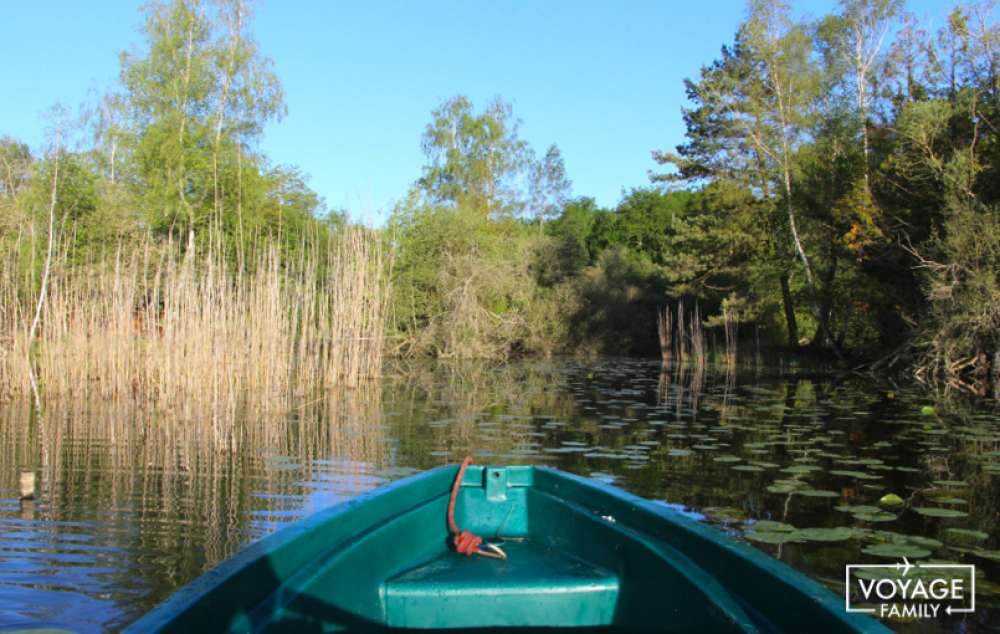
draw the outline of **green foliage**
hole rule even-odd
[[[625,196],[617,209],[617,222],[618,228],[615,246],[623,246],[635,252],[646,254],[654,264],[666,264],[671,250],[671,237],[674,232],[674,221],[682,212],[692,195],[684,191],[665,193],[656,190],[644,189],[635,189]]]
[[[979,367],[973,368],[979,373],[984,373],[989,361],[985,356],[1000,350],[1000,205],[981,207],[969,203],[957,205],[948,215],[941,230],[925,243],[920,254],[925,270],[925,288],[930,305],[925,326],[921,331],[921,343],[925,352],[925,363],[929,369],[945,375],[957,365],[972,362]]]
[[[250,15],[245,0],[234,0],[209,6],[201,0],[174,0],[169,3],[155,2],[147,5],[143,31],[148,42],[144,54],[123,54],[121,74],[124,104],[106,100],[98,136],[108,144],[125,144],[135,178],[134,193],[150,216],[150,227],[161,233],[183,233],[216,225],[244,240],[247,230],[240,213],[258,180],[252,172],[261,170],[261,161],[252,152],[266,122],[284,114],[283,93],[267,59],[260,56],[246,29]]]
[[[520,211],[523,201],[519,198],[518,179],[529,163],[528,146],[517,135],[518,121],[514,119],[511,106],[496,98],[481,114],[475,114],[471,103],[465,96],[457,96],[446,101],[432,113],[432,121],[425,130],[422,146],[428,162],[423,175],[417,183],[418,188],[430,201],[477,210],[486,215],[512,215]]]
[[[571,187],[571,183],[567,176],[561,153],[555,145],[551,145],[547,150],[543,159],[535,164],[530,173],[529,192],[530,196],[529,209],[534,218],[538,221],[540,229],[545,221],[556,217],[566,203]]]
[[[397,351],[448,358],[504,358],[525,352],[553,352],[564,343],[566,328],[565,312],[574,299],[558,283],[585,263],[584,244],[573,244],[574,236],[585,241],[587,230],[578,230],[562,240],[531,230],[527,222],[536,221],[540,230],[563,204],[570,185],[557,147],[551,146],[541,161],[535,161],[533,150],[517,135],[518,124],[509,106],[497,98],[479,115],[466,97],[456,96],[435,109],[423,137],[423,149],[428,162],[406,200],[396,207],[387,228],[395,254],[393,310]]]
[[[982,376],[991,364],[985,360],[997,350],[997,208],[1000,199],[1000,114],[996,99],[998,80],[996,54],[1000,33],[987,7],[957,8],[937,35],[920,30],[910,18],[901,18],[900,0],[843,0],[838,12],[810,23],[792,21],[788,7],[774,0],[751,0],[747,19],[720,57],[685,84],[692,107],[684,111],[688,139],[673,152],[658,152],[654,158],[675,170],[658,179],[701,183],[703,188],[681,220],[674,220],[669,248],[672,293],[701,295],[705,289],[729,288],[728,301],[741,300],[752,318],[769,320],[783,312],[791,344],[801,324],[813,328],[812,345],[864,355],[908,342],[921,350],[925,374],[946,375],[961,366]],[[723,185],[745,196],[730,205],[709,192]]]
[[[0,137],[0,199],[7,203],[12,203],[29,182],[31,176],[32,156],[30,150],[27,145],[7,136]]]
[[[569,350],[651,353],[656,349],[654,322],[657,308],[666,300],[668,265],[673,262],[674,225],[697,196],[689,191],[665,192],[657,188],[632,190],[615,210],[599,209],[591,198],[563,201],[568,185],[558,151],[551,147],[543,160],[527,171],[527,188],[518,170],[533,154],[516,136],[510,110],[497,101],[481,115],[472,114],[470,102],[458,96],[435,111],[423,143],[430,162],[408,199],[396,208],[389,225],[396,256],[394,275],[394,314],[400,351],[444,357],[506,357],[527,352],[550,353]],[[542,232],[531,232],[529,223],[537,222]],[[524,223],[514,218],[523,210]]]
[[[594,199],[584,197],[569,202],[563,207],[560,215],[546,226],[547,233],[553,238],[550,258],[540,266],[540,276],[550,281],[557,281],[579,273],[584,267],[594,263],[596,254],[600,247],[594,244],[595,228],[598,217],[607,213],[598,208]]]
[[[510,220],[495,221],[483,215],[480,208],[424,204],[411,201],[411,205],[397,210],[390,219],[388,234],[393,237],[395,253],[393,312],[399,351],[411,354],[427,354],[443,358],[505,358],[521,350],[532,333],[528,321],[537,289],[529,268],[538,237],[521,224]]]
[[[653,354],[657,349],[656,330],[648,326],[656,323],[656,312],[665,302],[667,286],[662,269],[650,262],[648,258],[621,248],[613,248],[603,252],[595,265],[584,270],[576,284],[580,298],[577,312],[569,316],[572,324],[570,345],[584,351],[616,355],[625,354]]]
[[[518,136],[519,120],[515,119],[510,105],[496,97],[481,113],[475,113],[471,101],[460,95],[448,99],[432,112],[432,122],[426,127],[422,141],[422,148],[427,160],[422,177],[415,183],[414,190],[427,202],[476,210],[492,219],[503,219],[521,216],[537,221],[540,227],[544,221],[555,216],[565,203],[571,187],[560,152],[554,144],[550,146],[541,160],[536,160],[534,150]]]
[[[291,262],[310,249],[330,243],[332,234],[346,222],[342,214],[329,213],[297,169],[273,165],[255,149],[265,124],[284,113],[280,84],[250,33],[251,16],[246,0],[172,0],[151,2],[144,7],[143,46],[121,57],[120,85],[98,100],[78,131],[60,123],[44,157],[33,157],[27,146],[7,137],[0,139],[0,245],[8,255],[3,264],[24,302],[36,295],[47,248],[49,209],[55,171],[54,241],[59,267],[112,262],[122,254],[131,255],[140,243],[155,251],[169,241],[224,253],[231,268],[250,271],[269,247],[278,246]],[[60,139],[87,131],[93,146],[70,152]]]

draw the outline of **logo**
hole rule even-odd
[[[975,566],[959,564],[910,563],[904,556],[902,561],[894,564],[848,564],[845,571],[845,605],[847,612],[865,613],[882,618],[933,618],[975,612]]]

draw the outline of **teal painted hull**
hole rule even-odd
[[[507,560],[462,555],[452,551],[446,513],[457,466],[443,467],[403,480],[314,515],[255,544],[187,586],[125,631],[129,632],[283,631],[312,632],[422,630],[517,631],[573,628],[577,631],[888,633],[888,629],[868,616],[845,613],[843,599],[777,560],[665,506],[592,481],[552,469],[526,466],[486,467],[472,465],[464,475],[454,514],[458,525],[504,547]]]

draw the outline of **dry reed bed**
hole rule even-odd
[[[112,261],[86,267],[58,264],[53,272],[38,336],[29,353],[28,335],[34,311],[10,265],[0,275],[0,397],[24,395],[30,390],[29,363],[33,363],[44,397],[140,397],[180,418],[212,416],[213,421],[239,410],[247,399],[265,401],[281,395],[292,396],[335,385],[355,386],[381,373],[388,294],[388,270],[378,235],[361,227],[342,230],[325,253],[305,247],[298,259],[283,258],[275,247],[263,247],[249,273],[231,270],[216,250],[182,252],[176,245],[146,246],[132,253],[119,252]]]
[[[699,307],[697,301],[689,314],[685,309],[684,300],[678,300],[675,314],[668,305],[657,312],[657,330],[662,359],[666,364],[674,360],[681,363],[689,362],[703,368],[706,362],[708,347]]]

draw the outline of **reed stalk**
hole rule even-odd
[[[669,363],[673,355],[673,350],[674,346],[672,316],[669,306],[664,306],[662,310],[657,313],[657,325],[659,342],[662,359],[664,363]]]
[[[378,236],[364,228],[345,228],[328,249],[305,248],[297,259],[282,255],[273,243],[262,247],[246,270],[233,268],[215,247],[203,251],[149,242],[127,252],[120,249],[113,258],[84,266],[67,264],[64,258],[52,268],[44,309],[33,345],[39,383],[45,397],[141,398],[185,416],[211,412],[213,420],[237,410],[248,394],[271,398],[338,385],[353,387],[381,374],[388,296],[386,259]],[[23,396],[30,389],[26,364],[32,319],[12,260],[0,272],[0,398]]]
[[[708,346],[698,303],[696,301],[692,312],[687,318],[683,300],[678,300],[675,325],[672,309],[668,306],[657,312],[657,330],[662,360],[667,364],[674,360],[682,365],[689,362],[700,368],[706,366]]]
[[[682,364],[688,360],[688,335],[685,328],[685,310],[683,300],[679,300],[677,311],[677,343],[678,352],[677,357]]]
[[[690,323],[690,338],[692,360],[696,368],[700,370],[704,369],[706,362],[706,341],[699,306],[697,302],[695,302]]]
[[[728,306],[723,309],[723,320],[725,339],[726,360],[727,366],[736,366],[738,355],[738,330],[739,318],[736,310]]]

